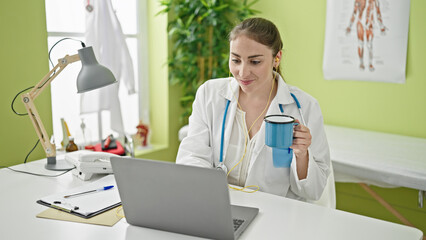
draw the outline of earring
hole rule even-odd
[[[275,60],[276,63],[278,63],[276,67],[273,68],[277,68],[279,64],[279,57],[276,57]]]

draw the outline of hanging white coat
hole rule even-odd
[[[301,105],[303,115],[312,136],[312,142],[309,148],[309,158],[308,173],[307,178],[299,181],[296,170],[295,155],[290,168],[274,168],[272,160],[272,149],[265,145],[265,127],[263,122],[258,134],[258,140],[251,158],[245,186],[254,185],[259,186],[260,191],[302,200],[316,200],[320,198],[326,184],[329,173],[330,159],[329,149],[323,126],[323,117],[318,103],[314,98],[297,88],[286,84],[280,77],[276,96],[272,101],[266,115],[281,114],[279,104],[283,104],[284,114],[292,116],[300,120],[300,115],[296,104],[290,93],[295,94]],[[234,96],[238,99],[239,86],[235,78],[211,79],[198,88],[193,107],[193,112],[189,119],[188,135],[182,140],[175,163],[205,167],[216,167],[219,163],[222,124],[227,100],[231,100],[225,123],[224,148],[223,152],[225,164],[232,126],[234,122],[237,106],[237,101]]]
[[[134,68],[122,29],[112,6],[111,0],[94,0],[89,2],[92,7],[92,11],[86,11],[86,31],[85,36],[87,46],[92,46],[94,50],[95,55],[100,63],[110,69],[119,83],[81,94],[80,114],[98,112],[104,110],[110,111],[110,115],[111,129],[123,135],[125,133],[123,123],[120,103],[118,94],[119,92],[120,82],[123,82],[129,94],[135,93]]]

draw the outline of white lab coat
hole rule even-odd
[[[135,84],[133,63],[119,22],[113,8],[110,0],[93,0],[89,3],[93,6],[93,12],[86,11],[86,32],[85,34],[87,46],[92,46],[96,57],[99,63],[110,69],[114,75],[118,83],[88,92],[81,94],[80,110],[80,114],[98,112],[105,110],[110,111],[110,118],[111,129],[124,136],[124,128],[122,118],[121,108],[118,94],[119,90],[120,82],[123,82],[127,89],[129,94],[135,93]]]
[[[301,105],[304,118],[312,136],[312,142],[309,148],[309,161],[307,178],[303,180],[298,180],[296,168],[295,155],[290,168],[274,168],[272,160],[272,149],[265,145],[265,127],[263,122],[258,134],[256,146],[252,156],[245,185],[258,185],[260,191],[301,200],[316,200],[320,198],[327,181],[329,173],[330,160],[329,149],[323,126],[323,120],[319,104],[314,98],[297,88],[286,84],[280,77],[276,96],[272,101],[266,115],[281,114],[279,104],[283,104],[284,114],[293,116],[297,119],[301,119],[297,106],[290,93],[295,94]],[[227,150],[234,121],[237,107],[237,102],[234,95],[238,98],[239,86],[234,78],[223,78],[208,81],[198,88],[193,107],[193,112],[189,119],[188,136],[181,141],[177,157],[176,163],[206,167],[216,167],[219,162],[222,123],[227,99],[231,101],[226,118],[224,142],[224,162],[226,162]]]

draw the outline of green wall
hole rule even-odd
[[[420,0],[412,0],[410,8],[410,22],[408,38],[408,48],[406,73],[406,84],[401,84],[338,80],[329,81],[323,79],[322,65],[326,12],[326,0],[293,1],[289,0],[261,0],[254,7],[261,11],[260,16],[272,20],[280,30],[284,43],[284,61],[283,66],[285,78],[288,83],[299,87],[314,96],[320,103],[326,124],[336,125],[404,135],[426,138],[426,110],[424,106],[426,102],[426,69],[425,65],[426,61],[426,16],[423,12],[426,8],[426,1]],[[389,213],[357,184],[347,183],[336,183],[337,197],[337,208],[343,210],[399,223],[398,219]],[[373,187],[373,189],[417,227],[426,233],[426,208],[421,209],[417,207],[417,190],[402,188],[389,189]]]
[[[31,122],[28,116],[21,117],[14,114],[11,109],[11,101],[18,92],[28,87],[33,86],[38,83],[49,70],[48,65],[48,58],[46,20],[44,4],[44,0],[37,0],[35,1],[0,1],[0,27],[1,31],[0,44],[0,64],[1,68],[0,75],[2,86],[0,89],[0,104],[1,118],[0,123],[1,133],[0,144],[2,156],[0,159],[0,165],[10,165],[24,162],[25,157],[32,148],[38,139]],[[50,94],[50,90],[46,89],[35,102],[46,129],[51,134],[52,128]],[[29,160],[39,159],[45,156],[40,144],[30,156]],[[20,97],[15,102],[15,109],[21,113],[26,113]]]
[[[151,151],[146,154],[141,153],[137,154],[138,157],[145,158],[169,161],[175,161],[176,156],[179,144],[178,137],[178,131],[182,125],[179,121],[179,117],[182,111],[179,104],[180,90],[178,87],[169,86],[168,81],[168,68],[167,64],[168,52],[167,14],[156,15],[162,8],[157,0],[148,0],[149,55],[150,69],[149,68],[150,88],[150,100],[152,108],[150,112],[152,132],[151,142],[155,145],[159,145],[161,151]]]

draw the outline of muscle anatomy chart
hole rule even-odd
[[[409,15],[409,1],[391,0],[328,0],[327,5],[327,13],[323,69],[325,79],[376,81],[400,83],[405,83],[405,73],[408,31]]]

